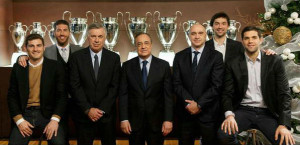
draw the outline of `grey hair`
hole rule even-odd
[[[105,33],[105,38],[107,36],[107,32],[105,27],[102,27],[104,26],[99,23],[93,23],[89,25],[87,30],[88,32],[93,29],[104,29]]]

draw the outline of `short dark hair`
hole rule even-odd
[[[43,37],[39,34],[31,34],[27,36],[25,42],[25,47],[27,47],[29,41],[37,39],[39,39],[43,42],[42,43],[44,47],[44,41]]]
[[[227,21],[228,25],[230,25],[230,19],[228,15],[224,12],[220,12],[215,14],[214,14],[211,19],[210,22],[210,26],[213,26],[215,19],[220,18],[225,18]]]
[[[259,38],[263,37],[262,36],[262,34],[261,29],[255,26],[247,26],[242,30],[241,34],[242,40],[244,37],[244,33],[250,31],[256,31],[258,34]]]
[[[64,24],[62,25],[67,25],[69,30],[70,30],[69,22],[68,22],[65,20],[57,20],[54,24],[54,30],[56,30],[57,25]]]
[[[151,44],[152,42],[152,38],[149,33],[141,32],[139,33],[137,33],[134,38],[135,38],[135,40],[136,42],[136,38],[140,36],[141,35],[147,35],[150,39]]]

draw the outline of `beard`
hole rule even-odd
[[[60,41],[58,40],[60,39],[55,39],[57,40],[57,44],[60,46],[65,46],[68,42],[69,38],[68,36],[64,42]]]

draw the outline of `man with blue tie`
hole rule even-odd
[[[179,116],[179,145],[193,145],[196,137],[202,136],[202,141],[203,145],[215,145],[217,126],[217,114],[219,110],[219,97],[221,89],[224,69],[222,54],[205,43],[206,35],[205,28],[200,24],[196,24],[191,27],[189,36],[192,44],[191,47],[185,49],[175,54],[173,69],[173,80],[174,90],[177,97],[177,109]]]
[[[140,33],[135,37],[138,56],[128,61],[124,62],[122,69],[119,97],[119,104],[121,125],[121,129],[124,133],[129,135],[129,145],[144,145],[146,140],[148,145],[162,145],[164,141],[163,136],[167,135],[172,131],[173,125],[172,121],[173,117],[173,100],[171,76],[169,63],[161,59],[155,57],[151,54],[152,44],[152,40],[149,34],[145,33]]]

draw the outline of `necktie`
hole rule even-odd
[[[145,91],[147,87],[147,69],[146,64],[147,66],[148,61],[143,61],[142,64],[143,62],[142,73],[142,77],[144,88]]]
[[[98,72],[99,68],[99,64],[98,57],[95,53],[94,60],[94,66],[95,78],[97,79]]]
[[[194,54],[194,59],[193,57],[192,67],[193,73],[196,73],[197,67],[197,56],[200,52],[195,51],[193,52]]]
[[[64,61],[67,62],[68,60],[67,59],[67,55],[66,48],[63,48],[61,49],[62,51],[61,55]]]

